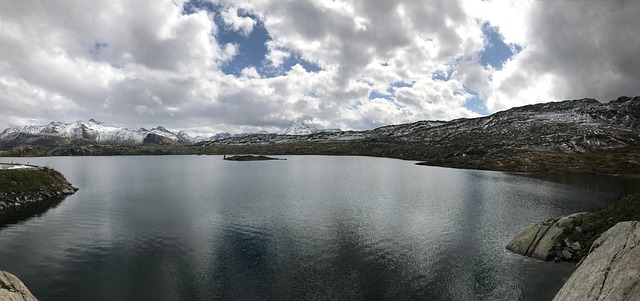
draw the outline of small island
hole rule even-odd
[[[277,160],[285,160],[287,159],[269,157],[262,155],[237,155],[228,157],[224,154],[223,159],[223,160],[232,161],[256,161]]]

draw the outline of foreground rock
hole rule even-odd
[[[555,301],[574,300],[640,300],[640,270],[638,266],[640,262],[640,248],[636,248],[640,243],[640,222],[636,221],[619,222],[595,240],[589,254],[560,290],[553,300]]]
[[[554,218],[541,223],[534,224],[523,231],[505,247],[514,253],[535,258],[540,260],[571,261],[578,261],[583,256],[582,246],[579,242],[572,239],[574,232],[581,231],[585,221],[595,214],[592,213],[582,212],[558,218]]]
[[[0,301],[38,301],[31,293],[24,283],[15,276],[9,273],[4,271],[0,271]]]

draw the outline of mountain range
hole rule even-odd
[[[78,140],[82,139],[101,144],[139,145],[145,143],[163,145],[191,145],[199,142],[220,140],[235,137],[244,137],[252,133],[233,134],[227,133],[221,133],[208,137],[197,136],[193,137],[182,131],[176,132],[171,131],[162,126],[158,126],[149,130],[142,128],[134,131],[124,127],[116,127],[92,118],[88,122],[82,121],[77,121],[70,123],[52,122],[46,125],[27,126],[20,128],[9,128],[0,133],[0,141],[4,142],[5,148],[27,144],[36,144],[37,140],[57,140],[64,144],[64,141]],[[281,135],[305,135],[327,131],[337,132],[341,130],[320,130],[301,122],[297,121],[277,133]],[[267,134],[266,131],[258,134]]]
[[[318,130],[299,122],[276,133],[231,134],[225,133],[206,138],[192,138],[183,133],[174,133],[161,127],[133,131],[109,126],[94,120],[69,124],[54,123],[44,126],[5,130],[0,136],[0,156],[48,155],[223,154],[268,154],[275,155],[300,154],[377,156],[419,161],[426,165],[510,171],[609,174],[640,174],[640,97],[620,97],[605,103],[592,99],[570,100],[537,104],[513,108],[484,117],[446,121],[420,121],[406,124],[390,125],[364,131]]]

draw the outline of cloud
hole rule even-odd
[[[530,103],[571,98],[594,97],[607,100],[623,94],[637,95],[640,69],[636,54],[640,41],[634,30],[640,26],[636,17],[640,7],[635,1],[486,1],[352,0],[336,1],[280,0],[141,1],[108,0],[74,3],[58,0],[40,2],[0,2],[0,128],[53,121],[70,121],[95,117],[114,124],[135,128],[161,125],[202,134],[218,132],[275,131],[295,120],[303,120],[322,127],[350,129],[365,129],[392,123],[479,116],[475,105],[485,106],[491,112]],[[481,58],[488,56],[487,25],[507,45],[523,47],[521,51],[508,58],[499,69],[481,64]],[[235,74],[225,74],[225,70],[236,70]],[[257,52],[245,47],[258,47]]]

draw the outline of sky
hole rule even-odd
[[[133,129],[160,125],[195,135],[267,131],[274,132],[298,120],[317,127],[362,130],[390,124],[484,116],[516,106],[568,99],[595,98],[605,102],[623,95],[640,96],[640,1],[578,1],[382,0],[108,0],[79,1],[57,0],[0,1],[0,128],[93,119]]]

